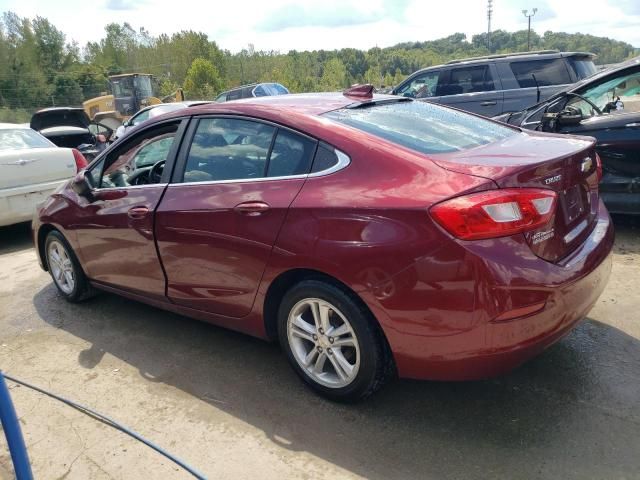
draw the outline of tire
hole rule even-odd
[[[280,343],[286,354],[290,364],[303,381],[316,392],[330,400],[351,403],[365,399],[380,389],[395,371],[389,350],[375,319],[351,292],[325,281],[316,279],[302,281],[287,292],[280,305],[278,315],[278,333]]]
[[[45,242],[45,255],[48,269],[55,285],[61,295],[68,301],[74,303],[81,302],[96,294],[88,281],[71,247],[61,233],[57,231],[52,231],[47,236]]]

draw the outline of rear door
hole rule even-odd
[[[501,84],[493,63],[486,63],[481,65],[453,66],[446,72],[446,76],[440,81],[437,93],[440,97],[440,103],[471,112],[490,117],[502,113],[503,109],[503,93]]]
[[[193,121],[181,151],[173,178],[156,212],[156,234],[158,250],[167,275],[167,295],[172,302],[185,306],[230,317],[243,317],[251,311],[261,277],[290,205],[304,184],[317,144],[315,140],[282,127],[253,119],[228,117],[206,117]]]

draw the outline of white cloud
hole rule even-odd
[[[102,38],[105,24],[112,22],[129,22],[134,28],[145,27],[152,35],[169,34],[182,30],[203,31],[222,48],[237,52],[252,42],[256,49],[285,51],[353,47],[367,49],[377,45],[383,48],[400,42],[432,40],[460,32],[470,35],[486,31],[486,0],[449,0],[442,2],[419,0],[312,0],[293,2],[289,0],[244,0],[241,5],[237,2],[205,2],[194,0],[171,1],[167,0],[125,0],[45,2],[33,0],[0,0],[0,11],[12,10],[21,16],[44,16],[82,45]],[[614,38],[640,47],[640,11],[637,0],[495,0],[492,28],[513,31],[527,28],[527,21],[520,10],[537,7],[538,11],[532,19],[532,28],[540,34],[547,30],[586,33]]]

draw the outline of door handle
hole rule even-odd
[[[134,219],[141,219],[145,217],[146,217],[150,210],[146,207],[140,206],[138,207],[134,207],[129,210],[128,210],[127,214],[129,218]]]
[[[480,103],[481,106],[492,106],[497,104],[497,101],[485,101]]]
[[[270,207],[267,203],[258,201],[253,201],[251,202],[244,202],[239,204],[234,207],[234,209],[237,213],[248,216],[258,216],[265,212],[269,210]]]

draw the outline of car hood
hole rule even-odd
[[[30,127],[35,130],[39,131],[53,127],[71,127],[88,128],[90,124],[90,120],[82,108],[51,108],[38,111],[31,117]]]

